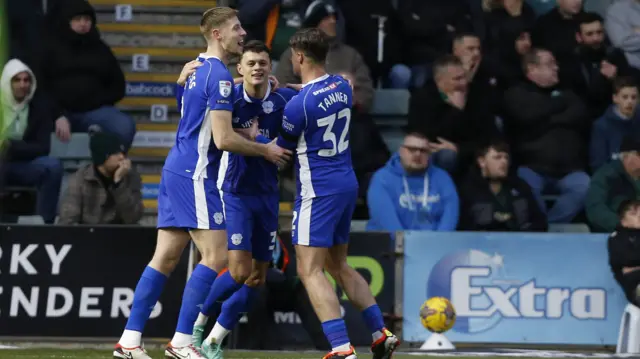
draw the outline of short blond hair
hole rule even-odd
[[[229,7],[214,7],[204,12],[201,19],[200,28],[201,32],[205,39],[209,39],[209,35],[214,28],[218,28],[224,24],[227,21],[237,16],[237,11]]]

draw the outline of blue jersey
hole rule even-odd
[[[359,187],[352,166],[349,142],[349,127],[351,118],[352,90],[347,81],[341,77],[327,74],[304,85],[303,89],[286,106],[281,130],[277,142],[279,146],[296,150],[295,168],[297,172],[297,192],[301,198],[312,198],[354,191]]]
[[[233,78],[225,65],[220,59],[213,57],[205,58],[201,55],[198,59],[203,64],[188,78],[182,99],[181,110],[181,119],[177,129],[175,145],[170,151],[164,165],[164,170],[172,172],[179,175],[196,179],[202,178],[217,179],[219,165],[222,153],[214,144],[211,129],[211,123],[207,119],[207,115],[210,110],[232,111],[234,95],[233,90]]]
[[[222,160],[218,180],[219,187],[223,192],[257,195],[275,193],[279,191],[276,165],[275,165],[261,157],[244,156],[232,153],[224,152]],[[246,92],[242,84],[235,86],[235,101],[233,107],[233,128],[249,128],[252,120],[257,120],[259,125],[259,132],[263,137],[265,142],[269,142],[277,137],[281,127],[284,110],[287,102],[298,93],[291,89],[283,88],[272,92],[269,85],[265,97],[261,99],[251,98]]]

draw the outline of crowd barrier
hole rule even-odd
[[[351,233],[349,261],[367,280],[383,312],[403,318],[395,327],[405,342],[422,342],[430,335],[420,324],[419,309],[424,300],[433,296],[444,296],[451,299],[458,313],[456,325],[446,336],[455,343],[475,343],[615,345],[620,317],[626,302],[610,271],[607,260],[606,235],[584,234],[460,233],[408,232],[395,234]],[[80,227],[16,226],[0,226],[0,336],[33,336],[118,337],[128,316],[135,286],[154,249],[156,234],[155,228],[131,227]],[[294,310],[275,306],[267,299],[265,306],[270,324],[262,333],[274,339],[263,342],[263,349],[278,349],[293,346],[318,347],[317,337],[323,337],[321,332],[310,333]],[[145,337],[170,337],[174,331],[184,286],[193,263],[188,249],[170,279],[145,331]],[[357,345],[368,345],[371,340],[357,309],[350,305],[343,293],[338,292],[352,342]],[[240,348],[252,348],[252,316],[236,329],[231,345]],[[291,258],[286,271],[295,274],[295,257],[288,232],[279,235]]]

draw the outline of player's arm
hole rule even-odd
[[[281,128],[278,135],[277,141],[277,145],[283,148],[286,148],[293,151],[297,146],[299,137],[302,135],[306,127],[306,119],[304,113],[303,108],[294,101],[290,101],[285,108]]]
[[[209,120],[211,124],[213,138],[217,148],[221,150],[232,152],[248,156],[266,156],[267,146],[261,143],[249,141],[234,131],[232,124],[232,112],[225,110],[211,110],[209,113]]]

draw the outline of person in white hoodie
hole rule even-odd
[[[1,108],[3,112],[3,120],[0,132],[6,138],[3,171],[2,175],[4,184],[8,186],[34,186],[38,188],[37,214],[43,217],[45,223],[53,223],[56,216],[63,171],[62,165],[59,159],[48,156],[50,149],[50,138],[53,128],[55,119],[59,117],[54,111],[48,99],[36,93],[36,79],[31,69],[18,59],[12,59],[4,66],[0,80]]]

